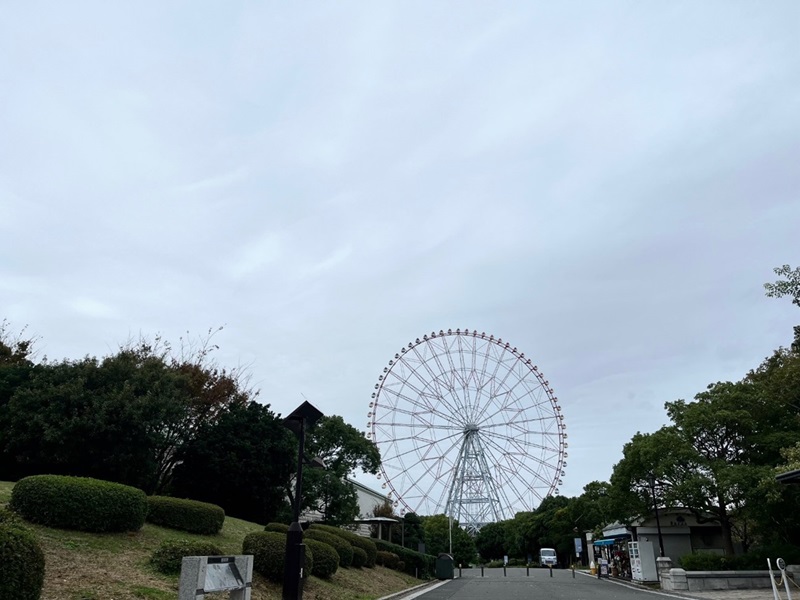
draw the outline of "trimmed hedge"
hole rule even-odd
[[[143,491],[126,485],[90,478],[50,475],[34,475],[18,481],[13,488],[9,507],[29,521],[53,527],[91,532],[118,532],[139,530],[144,524],[148,509],[147,497]]]
[[[338,571],[339,563],[339,555],[334,547],[324,542],[311,538],[303,540],[306,545],[307,553],[310,548],[313,559],[313,566],[310,570],[310,574],[320,578],[329,578]]]
[[[377,555],[376,564],[393,570],[399,570],[399,566],[402,562],[397,554],[381,550],[378,550]]]
[[[158,571],[165,574],[173,574],[181,572],[182,560],[184,556],[215,556],[222,555],[222,551],[215,545],[209,542],[198,540],[168,540],[161,543],[151,556],[150,562],[154,567]]]
[[[343,568],[347,568],[351,566],[353,562],[353,546],[346,540],[340,536],[317,529],[310,528],[304,534],[304,539],[314,539],[332,546],[336,551],[339,557],[339,566]]]
[[[367,559],[367,554],[362,548],[358,547],[353,547],[353,557],[352,566],[356,568],[361,568],[365,566]]]
[[[280,523],[269,523],[264,527],[264,531],[269,531],[287,534],[289,529],[288,525]]]
[[[0,600],[39,600],[44,579],[45,565],[44,555],[33,531],[14,521],[13,517],[9,516],[7,520],[0,521],[0,565],[2,565],[2,575],[0,579]],[[7,514],[1,518],[6,520]]]
[[[765,570],[767,563],[766,559],[780,556],[789,564],[796,564],[800,562],[800,547],[786,545],[777,545],[761,548],[755,548],[742,555],[729,556],[702,552],[685,555],[680,558],[680,566],[687,571],[725,571],[748,570]]]
[[[402,570],[407,573],[422,578],[435,575],[435,556],[420,553],[404,547],[381,540],[374,540],[376,547],[381,551],[396,554],[403,565]]]
[[[212,535],[219,533],[224,523],[225,517],[224,510],[219,506],[212,504],[193,500],[162,496],[151,496],[147,498],[149,508],[146,520],[150,523],[195,534]]]
[[[364,565],[369,568],[373,568],[376,564],[377,552],[377,548],[373,540],[358,535],[352,532],[336,527],[316,523],[312,523],[310,527],[338,535],[348,541],[354,547],[360,547],[367,553],[367,559]]]
[[[283,582],[286,545],[286,535],[276,532],[253,532],[244,537],[242,548],[242,554],[250,554],[254,556],[253,566],[254,570],[273,582],[279,583]],[[306,579],[312,572],[314,567],[314,558],[312,550],[306,546],[306,564],[303,572]]]

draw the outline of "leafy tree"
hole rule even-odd
[[[170,490],[172,495],[210,502],[222,506],[228,515],[261,523],[271,522],[277,518],[283,506],[282,492],[296,465],[296,443],[291,433],[268,406],[252,401],[244,405],[232,405],[214,421],[203,424],[193,439],[178,451],[178,460]]]
[[[796,267],[793,271],[790,265],[786,264],[773,269],[775,274],[786,279],[780,279],[773,283],[764,283],[767,297],[774,297],[779,298],[785,296],[791,297],[793,303],[800,308],[800,267]],[[794,340],[792,345],[794,352],[800,352],[800,326],[794,326]]]
[[[512,555],[512,550],[509,540],[509,528],[513,526],[514,521],[503,521],[484,525],[475,537],[475,546],[482,560],[486,561],[488,560],[499,559],[507,555]]]
[[[398,540],[396,530],[394,542],[416,551],[419,547],[419,543],[424,541],[424,535],[422,523],[422,519],[415,513],[408,513],[403,516],[403,522],[401,528],[400,537]]]
[[[382,503],[374,505],[373,509],[370,516],[393,519],[400,521],[399,516],[395,514],[393,505],[390,502],[386,501]],[[394,542],[394,536],[392,536],[392,529],[399,530],[399,527],[393,528],[390,526],[382,526],[373,525],[371,528],[372,537],[379,537],[379,535],[388,540]],[[399,532],[395,531],[396,535]]]
[[[452,532],[452,548],[455,565],[467,565],[474,562],[477,554],[473,538],[463,529],[459,525],[457,520],[452,520],[452,529],[449,518],[444,514],[422,517],[425,547],[428,554],[436,555],[449,552],[451,530]]]
[[[321,457],[326,463],[326,470],[305,470],[303,478],[303,496],[301,508],[321,512],[326,521],[343,523],[352,521],[358,517],[358,504],[355,489],[345,480],[359,469],[375,475],[380,467],[380,455],[375,445],[354,427],[344,422],[341,416],[334,415],[321,417],[307,432],[306,454],[311,457]],[[293,485],[288,485],[286,489],[287,498],[291,498],[293,493]]]

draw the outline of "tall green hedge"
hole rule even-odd
[[[29,521],[53,527],[91,532],[118,532],[139,530],[144,523],[148,510],[147,497],[142,490],[121,484],[89,478],[51,475],[34,475],[18,481],[13,488],[9,507]]]
[[[167,574],[179,573],[181,569],[183,556],[217,556],[222,554],[222,551],[215,545],[209,542],[198,540],[166,540],[160,544],[158,548],[154,551],[151,557],[150,562],[159,572]]]
[[[269,531],[282,533],[287,534],[289,529],[288,525],[281,523],[276,523],[272,522],[274,523],[269,523],[264,527],[264,531]]]
[[[39,600],[44,579],[45,563],[44,555],[34,533],[29,529],[19,524],[10,517],[0,522],[0,600]]]
[[[421,578],[434,575],[435,571],[435,556],[424,554],[381,540],[373,540],[379,550],[396,554],[403,564],[403,571],[411,575],[417,576]]]
[[[151,496],[147,498],[149,508],[147,516],[147,522],[174,529],[202,535],[213,535],[219,533],[224,523],[225,515],[223,508],[213,504],[192,500],[161,496]]]
[[[304,534],[304,539],[314,539],[325,543],[333,547],[339,556],[339,566],[343,568],[347,568],[351,566],[353,562],[353,547],[350,542],[339,536],[318,529],[310,528]]]
[[[312,529],[317,529],[339,535],[349,542],[355,547],[360,547],[367,553],[367,560],[364,566],[371,568],[375,567],[377,555],[377,548],[373,540],[369,538],[363,537],[356,534],[351,531],[346,530],[336,527],[314,523],[309,527]]]
[[[312,538],[308,538],[303,541],[308,549],[310,549],[313,556],[313,566],[310,571],[310,574],[320,578],[329,578],[338,571],[339,563],[339,555],[334,547],[324,542]]]

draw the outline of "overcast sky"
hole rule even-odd
[[[40,337],[39,350],[51,360],[108,354],[133,335],[195,336],[220,325],[218,361],[225,366],[247,365],[264,402],[286,415],[305,398],[365,431],[370,395],[382,369],[400,347],[432,330],[469,327],[507,339],[537,363],[560,399],[569,432],[570,456],[562,493],[576,496],[590,480],[607,480],[623,446],[637,431],[652,432],[666,422],[663,402],[692,397],[713,381],[738,379],[779,346],[789,344],[800,313],[790,302],[763,296],[774,266],[800,263],[800,1],[692,2],[137,2],[5,2],[0,21],[0,316]]]

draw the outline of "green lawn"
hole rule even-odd
[[[177,600],[178,577],[159,574],[149,564],[149,558],[162,541],[172,539],[197,539],[212,542],[227,554],[240,554],[244,537],[251,532],[263,530],[263,526],[227,516],[222,530],[218,535],[208,536],[196,535],[147,524],[138,532],[103,534],[96,534],[31,525],[37,534],[46,558],[45,584],[41,600],[104,600],[110,598],[117,600]],[[306,584],[304,597],[308,600],[371,600],[410,587],[421,582],[404,574],[378,567],[374,569],[341,569],[328,581],[311,577]],[[278,600],[281,596],[281,587],[254,575],[252,600]],[[9,501],[14,483],[0,482],[0,507]]]

